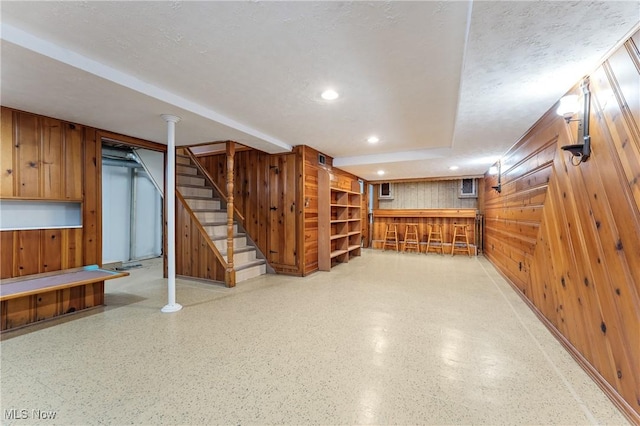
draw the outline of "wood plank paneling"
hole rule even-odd
[[[2,107],[3,126],[1,144],[3,170],[2,198],[25,197],[41,200],[61,201],[70,199],[82,202],[83,227],[57,230],[5,231],[0,232],[2,244],[2,278],[7,278],[101,263],[101,157],[101,141],[96,138],[96,130],[79,125]],[[4,125],[10,125],[12,129],[6,129]],[[11,167],[11,173],[6,172]]]
[[[62,230],[56,229],[42,230],[42,253],[41,264],[38,272],[44,272],[57,271],[63,269],[62,264]]]
[[[0,279],[10,278],[16,276],[17,276],[15,256],[17,252],[15,245],[16,232],[12,231],[4,231],[0,233]]]
[[[179,197],[176,198],[176,274],[186,276],[223,282],[225,281],[225,266],[216,258],[215,254],[197,228],[197,224],[193,220]]]
[[[59,199],[64,198],[63,177],[63,163],[62,123],[58,120],[42,117],[40,125],[42,146],[41,150],[42,154],[42,194],[43,198]]]
[[[38,117],[30,114],[20,114],[15,116],[15,122],[14,134],[16,138],[15,142],[16,168],[15,170],[18,181],[18,190],[16,195],[22,197],[41,197],[41,183],[40,174],[42,159],[41,159],[39,122]]]
[[[319,183],[318,172],[319,168],[318,161],[318,152],[309,147],[304,146],[300,148],[304,163],[304,207],[304,276],[318,270],[318,237],[319,233],[318,224],[318,197],[319,193],[318,188]]]
[[[62,269],[78,267],[83,266],[83,229],[68,229],[62,234],[63,241],[62,246],[63,254],[62,252],[63,265]]]
[[[85,131],[83,167],[84,173],[83,198],[84,198],[82,216],[83,214],[83,262],[87,265],[95,264],[102,265],[102,246],[101,239],[102,225],[101,218],[102,210],[101,187],[101,167],[102,161],[101,153],[102,145],[101,141],[97,139],[95,129],[87,128]],[[79,129],[70,129],[70,132],[74,132],[79,131]]]
[[[298,266],[297,227],[299,212],[297,208],[297,197],[298,199],[296,164],[297,155],[293,153],[284,155],[271,156],[269,182],[270,212],[268,244],[269,260],[274,268],[296,271]]]
[[[235,153],[235,175],[234,204],[244,218],[243,227],[275,270],[282,273],[301,275],[302,271],[299,262],[298,231],[301,212],[298,208],[302,195],[298,189],[299,174],[298,169],[299,155],[295,153],[271,155],[255,150],[243,150]],[[223,155],[198,156],[198,160],[215,182],[218,187],[226,191],[226,163]]]
[[[572,165],[568,154],[559,147],[575,142],[576,125],[569,126],[551,110],[509,151],[503,160],[507,167],[502,177],[503,192],[498,194],[490,188],[497,181],[494,176],[485,176],[483,209],[485,214],[485,254],[519,291],[552,331],[633,422],[640,423],[640,275],[640,135],[639,128],[640,115],[640,58],[634,43],[629,41],[590,76],[592,97],[590,123],[592,154],[589,160],[577,166]]]
[[[64,178],[65,198],[72,199],[81,199],[83,195],[83,166],[84,162],[83,145],[83,129],[79,126],[67,123],[64,123],[64,130],[63,146],[64,154]]]
[[[17,231],[17,275],[21,276],[39,273],[40,271],[41,241],[43,231],[39,230],[29,230],[25,231]]]
[[[14,153],[14,114],[13,110],[3,107],[0,110],[0,137],[2,142],[0,145],[0,197],[10,197],[16,194],[14,185],[16,172],[14,162],[15,158]]]

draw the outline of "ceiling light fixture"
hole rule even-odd
[[[460,166],[450,166],[449,169],[450,170],[454,171],[460,168],[458,167]]]
[[[380,177],[381,176],[385,174],[384,170],[378,170],[377,173]]]
[[[374,144],[378,142],[379,142],[379,138],[375,136],[372,136],[367,139],[367,140],[369,143]]]
[[[334,100],[338,98],[340,96],[339,95],[335,90],[331,89],[328,89],[323,92],[322,91],[321,97],[326,100]]]

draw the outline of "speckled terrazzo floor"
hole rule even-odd
[[[626,424],[624,417],[556,341],[484,258],[475,258],[409,254],[364,250],[363,256],[331,270],[303,278],[269,275],[244,282],[234,289],[179,279],[177,301],[185,306],[182,311],[166,315],[159,310],[166,302],[166,284],[157,261],[131,271],[130,278],[107,281],[107,307],[3,335],[0,370],[2,424],[509,424]],[[36,420],[34,410],[55,411],[55,420]],[[7,419],[9,410],[28,419]]]

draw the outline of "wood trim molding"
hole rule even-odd
[[[475,209],[374,209],[373,214],[374,218],[390,217],[395,218],[401,218],[408,217],[412,218],[427,217],[469,218],[475,218],[477,210]]]
[[[390,179],[375,180],[365,181],[369,184],[375,185],[383,183],[409,183],[424,182],[445,181],[465,179],[480,179],[484,178],[484,175],[462,175],[460,176],[432,177],[428,178],[411,178],[390,180]]]
[[[144,140],[104,130],[97,129],[97,137],[100,142],[102,142],[102,139],[107,139],[112,141],[119,142],[136,147],[143,148],[155,151],[163,152],[167,152],[167,146],[163,144]]]
[[[632,424],[640,425],[640,414],[636,412],[602,376],[562,334],[538,309],[522,292],[515,283],[512,282],[493,261],[488,255],[484,257],[494,266],[496,270],[511,287],[550,332],[574,359],[583,370],[589,375],[605,394],[627,419]]]

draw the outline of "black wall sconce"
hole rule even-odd
[[[497,193],[501,193],[501,161],[498,161],[497,166],[497,172],[498,178],[497,185],[493,186],[492,185],[492,189],[496,190]]]
[[[576,166],[588,160],[591,154],[589,128],[590,104],[589,78],[585,77],[580,86],[582,93],[583,109],[581,117],[573,119],[578,109],[578,103],[579,97],[575,95],[564,96],[560,101],[560,104],[556,112],[564,118],[568,126],[571,121],[579,121],[578,130],[578,143],[581,139],[583,143],[579,143],[562,146],[561,149],[572,153],[571,163]]]

